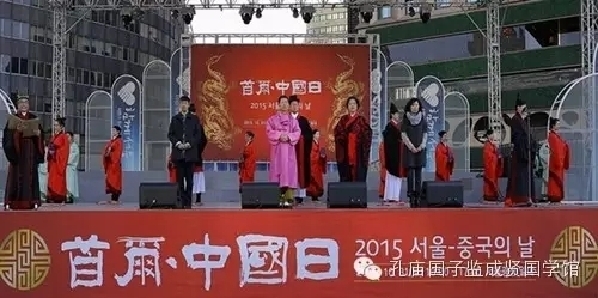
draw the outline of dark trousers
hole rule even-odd
[[[351,165],[344,163],[338,163],[337,166],[341,182],[365,182],[367,178],[367,167],[363,167]]]
[[[177,199],[180,205],[184,208],[190,208],[191,204],[192,197],[193,183],[194,170],[195,164],[190,162],[186,162],[182,160],[180,161],[176,161],[175,165],[176,169],[177,182],[178,188],[177,195]],[[184,186],[186,181],[186,187]]]
[[[415,167],[413,168],[408,168],[408,175],[407,179],[408,185],[408,194],[410,198],[413,197],[418,197],[421,195],[422,181],[422,168],[420,167]]]

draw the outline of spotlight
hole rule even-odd
[[[124,26],[127,27],[133,22],[132,10],[130,9],[123,9],[122,13],[121,14],[121,18]]]
[[[425,3],[421,5],[420,10],[420,18],[422,22],[422,23],[426,24],[431,19],[431,15],[432,7],[430,4],[426,3]]]
[[[260,7],[256,9],[255,14],[256,18],[260,19],[262,16],[262,14],[263,8]]]
[[[246,6],[244,5],[240,7],[239,13],[243,21],[243,23],[247,25],[250,24],[254,10],[252,7]]]
[[[294,7],[293,9],[292,7],[292,14],[293,18],[298,18],[299,16],[299,11],[298,9]]]
[[[192,21],[194,17],[195,12],[195,8],[192,6],[188,7],[185,7],[182,11],[182,18],[185,24],[187,25],[191,24]]]
[[[364,22],[368,24],[370,23],[373,17],[374,7],[375,6],[369,5],[364,5],[360,7],[360,15]]]
[[[311,21],[313,17],[313,15],[316,11],[314,7],[312,6],[304,6],[306,7],[301,7],[301,15],[303,19],[305,24],[309,24]]]
[[[174,18],[178,18],[179,14],[179,11],[178,10],[175,10],[171,11],[171,17]]]
[[[413,7],[409,7],[408,9],[408,13],[409,17],[414,17],[416,13],[415,10],[415,8]]]

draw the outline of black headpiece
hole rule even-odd
[[[56,122],[57,122],[63,127],[67,126],[66,125],[66,118],[64,117],[58,117],[57,119],[56,117]]]
[[[441,137],[442,138],[445,134],[446,136],[446,131],[445,130],[441,130],[438,134],[440,138]]]
[[[398,113],[399,111],[395,104],[393,103],[391,103],[390,108],[390,115],[393,115]]]
[[[119,126],[114,126],[113,128],[120,134],[122,132],[122,128]]]
[[[179,100],[181,102],[191,102],[190,98],[187,96],[181,96]]]
[[[293,103],[294,102],[298,102],[299,104],[300,100],[299,97],[295,95],[293,95],[289,97],[288,100],[289,104]]]

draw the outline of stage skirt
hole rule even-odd
[[[205,176],[203,172],[196,172],[194,173],[193,188],[193,193],[196,194],[202,194],[206,192],[206,189]]]
[[[401,194],[402,182],[401,178],[391,175],[387,170],[386,173],[385,178],[384,197],[384,201],[399,201],[400,199]]]

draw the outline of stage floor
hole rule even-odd
[[[50,212],[63,211],[82,212],[110,211],[114,212],[123,211],[147,211],[151,212],[159,210],[171,210],[169,209],[140,209],[138,204],[126,202],[118,205],[100,205],[92,203],[81,203],[69,204],[64,206],[48,205],[43,205],[34,212]],[[194,206],[190,209],[179,209],[175,211],[187,212],[200,211],[233,211],[237,210],[242,211],[240,202],[207,202],[200,206]],[[592,202],[565,202],[561,204],[551,204],[541,203],[529,208],[510,208],[508,209],[526,210],[538,208],[548,208],[552,209],[559,208],[598,208],[598,203]],[[388,210],[410,210],[409,204],[405,203],[393,204],[382,204],[379,202],[368,202],[367,209],[350,209],[346,208],[330,209],[330,211],[344,211],[348,210],[357,211],[364,211],[373,210],[377,211]],[[275,209],[263,209],[270,211],[287,211],[294,210],[298,211],[311,210],[324,210],[328,209],[325,201],[317,202],[310,201],[293,208]],[[506,209],[502,202],[497,204],[481,203],[473,203],[465,204],[464,208],[450,208],[454,209]],[[444,208],[431,208],[434,209],[447,210]],[[3,208],[0,212],[6,212]],[[14,211],[18,213],[24,211]],[[251,209],[255,211],[260,209]]]

